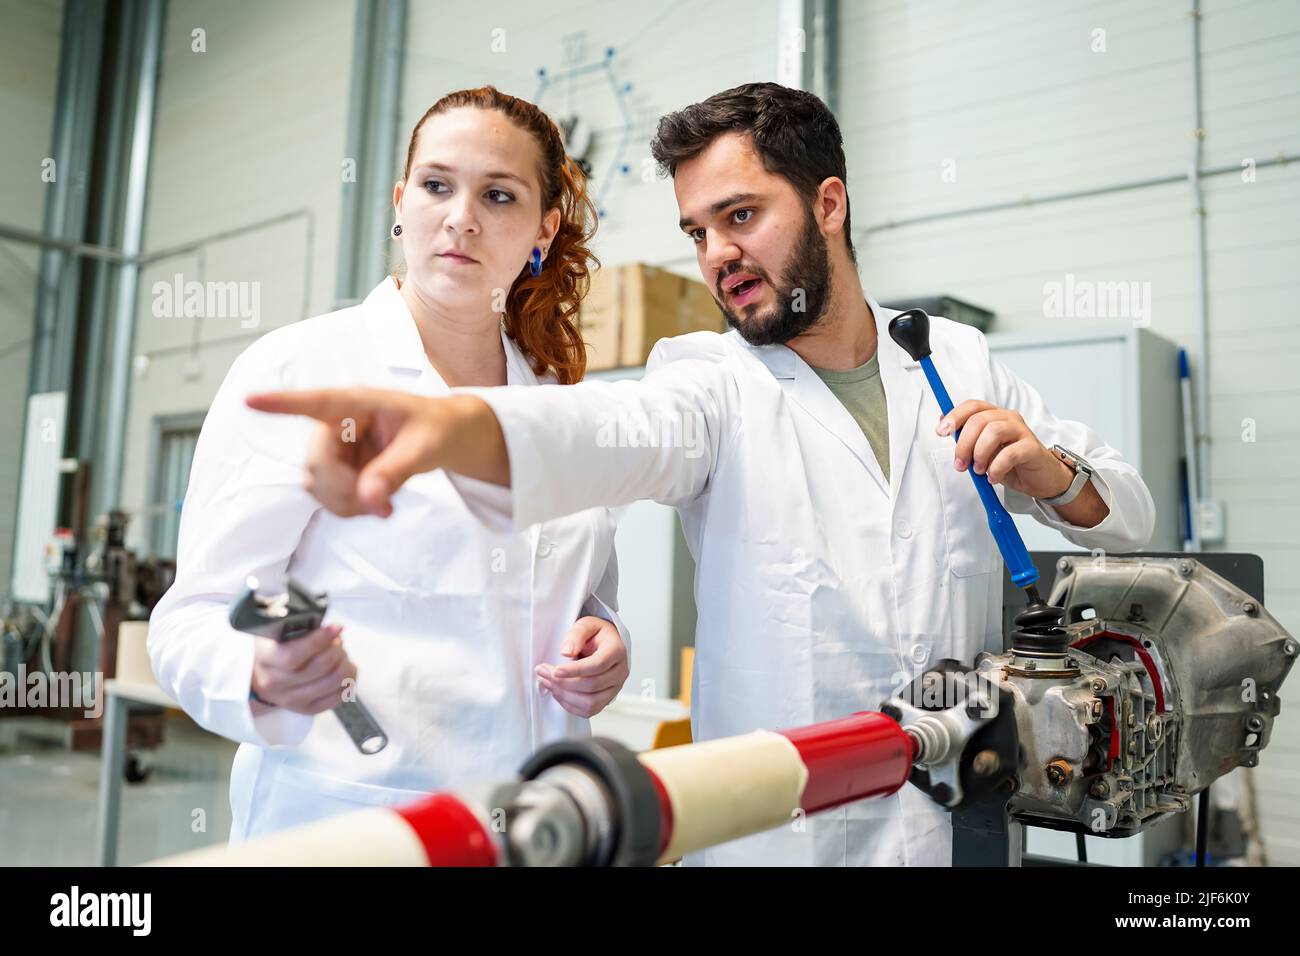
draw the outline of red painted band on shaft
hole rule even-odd
[[[890,795],[908,781],[915,755],[912,740],[896,721],[880,713],[862,712],[849,717],[779,732],[794,744],[809,774],[801,800],[801,809],[810,814],[868,797]]]
[[[650,769],[650,768],[644,767],[652,782],[658,799],[660,822],[660,835],[658,852],[661,856],[672,839],[674,825],[674,814],[671,800],[660,778]]]
[[[429,866],[438,867],[491,867],[497,864],[497,856],[495,847],[480,821],[469,808],[454,796],[444,793],[435,793],[417,802],[394,810],[410,825],[423,845]]]

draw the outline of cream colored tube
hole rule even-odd
[[[788,823],[798,806],[809,775],[794,744],[783,735],[766,731],[682,746],[644,752],[638,759],[659,778],[670,799],[673,813],[673,834],[660,862],[676,859],[682,855]]]
[[[426,853],[414,829],[396,812],[382,808],[371,808],[342,815],[240,843],[210,847],[153,861],[146,866],[421,866],[429,865]]]

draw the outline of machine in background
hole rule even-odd
[[[175,561],[165,558],[140,558],[124,543],[129,514],[118,509],[99,516],[86,536],[75,530],[87,527],[85,515],[90,466],[82,462],[74,475],[74,527],[58,529],[45,551],[52,593],[48,607],[12,603],[3,620],[4,644],[0,667],[12,674],[68,674],[82,669],[82,662],[93,661],[105,680],[116,674],[118,628],[123,621],[144,620],[175,578]],[[68,747],[75,750],[94,750],[100,746],[101,718],[85,717],[85,707],[0,707],[0,717],[34,716],[66,722]],[[155,748],[162,742],[162,712],[133,714],[127,738],[133,752]],[[136,754],[127,763],[127,779],[136,782],[148,773]]]

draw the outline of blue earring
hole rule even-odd
[[[532,257],[529,264],[530,272],[533,277],[540,275],[542,268],[542,256],[540,248],[534,247]]]

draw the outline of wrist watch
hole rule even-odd
[[[1095,472],[1094,468],[1082,457],[1057,444],[1052,446],[1051,451],[1065,464],[1074,470],[1075,476],[1068,488],[1061,494],[1051,498],[1039,499],[1043,504],[1054,507],[1058,507],[1070,504],[1079,494]]]

